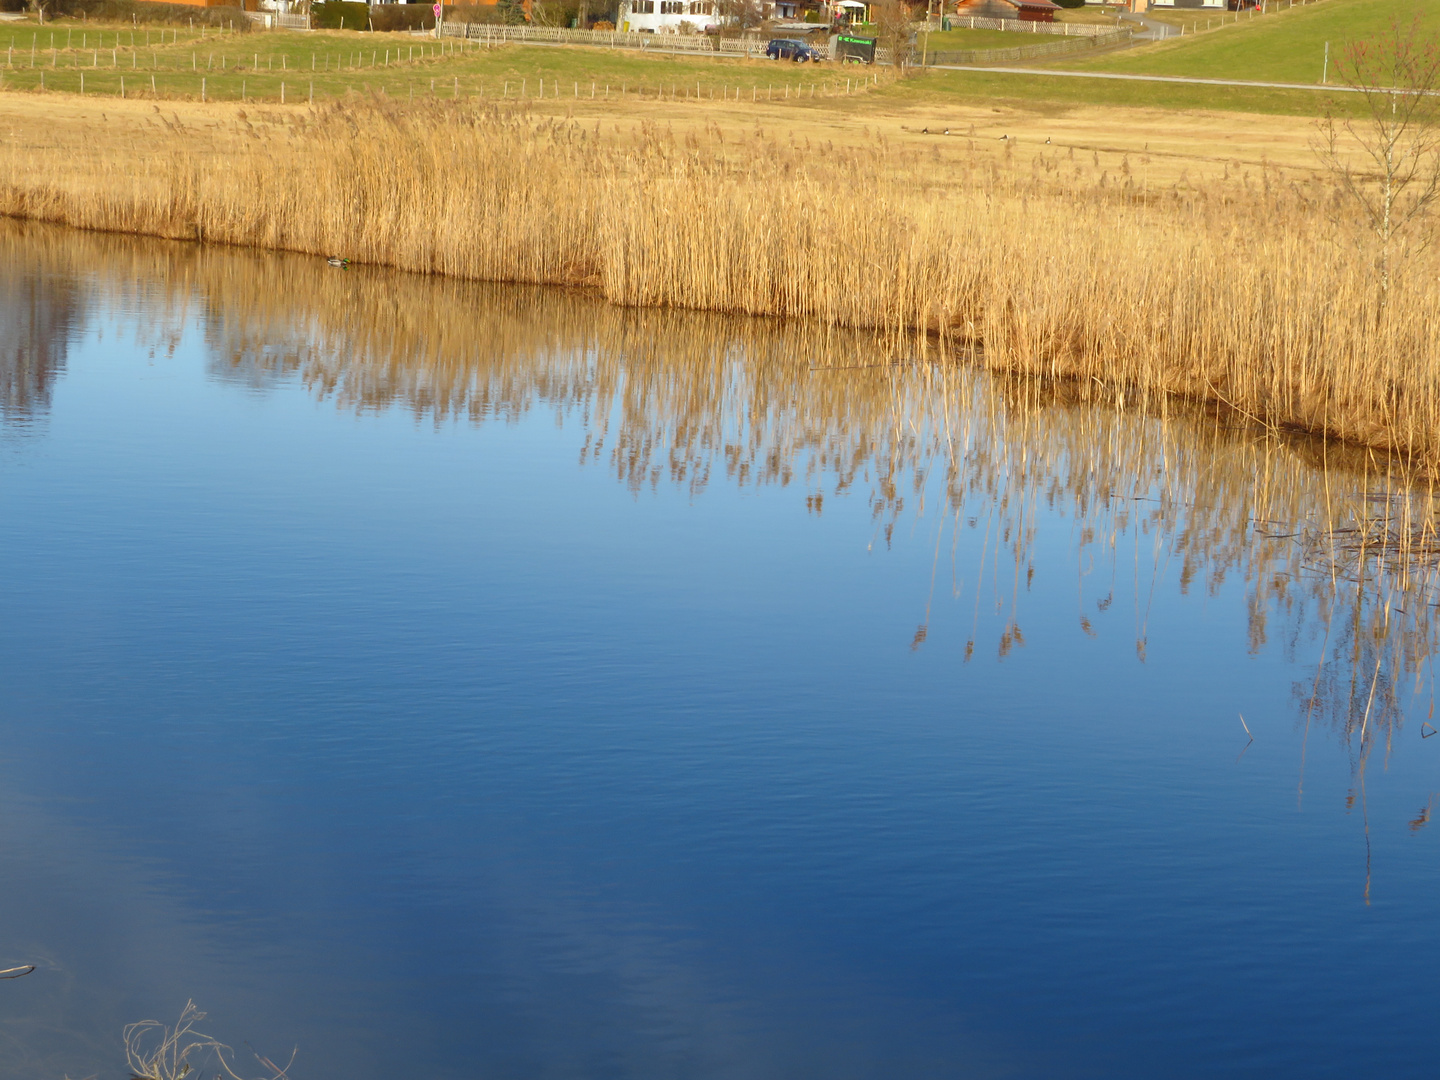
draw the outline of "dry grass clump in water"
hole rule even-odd
[[[158,116],[165,129],[132,159],[102,158],[12,147],[0,151],[0,213],[96,228],[298,251],[473,279],[592,285],[615,303],[800,317],[839,326],[925,331],[945,349],[963,348],[992,368],[1086,381],[1119,393],[1168,393],[1215,401],[1274,426],[1293,426],[1396,451],[1433,473],[1440,465],[1440,286],[1434,254],[1413,263],[1378,324],[1374,316],[1375,281],[1353,253],[1343,205],[1324,183],[1284,184],[1267,175],[1222,189],[1147,191],[1126,165],[1114,177],[1059,151],[1021,169],[976,153],[959,168],[885,142],[821,154],[763,134],[676,137],[648,126],[619,141],[576,123],[470,103],[399,106],[382,99],[257,120],[239,112],[230,126],[202,133]]]
[[[133,1080],[182,1080],[198,1067],[213,1063],[222,1071],[215,1073],[217,1078],[228,1077],[232,1080],[242,1080],[227,1057],[230,1049],[213,1037],[196,1030],[196,1025],[204,1020],[206,1015],[191,1002],[187,1002],[175,1026],[171,1027],[159,1021],[147,1020],[127,1025],[123,1032],[127,1062]],[[268,1070],[267,1080],[287,1080],[287,1071],[294,1058],[283,1067],[258,1054],[256,1059]]]

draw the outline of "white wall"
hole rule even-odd
[[[621,5],[617,24],[619,29],[633,31],[653,31],[659,33],[674,33],[679,31],[682,23],[689,23],[698,30],[718,22],[714,0],[624,0]]]

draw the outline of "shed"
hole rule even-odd
[[[1061,8],[1051,0],[1004,0],[1018,9],[1018,19],[1022,21],[1045,22],[1053,22],[1055,14]]]
[[[955,16],[1008,20],[1043,22],[1053,22],[1059,6],[1050,0],[961,0],[956,9]]]

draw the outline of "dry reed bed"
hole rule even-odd
[[[1326,218],[1339,205],[1324,187],[1265,183],[1217,197],[1200,190],[1143,191],[1132,173],[1098,175],[1072,158],[1035,159],[1029,172],[978,155],[960,170],[883,142],[821,154],[762,134],[676,138],[649,126],[618,142],[583,124],[465,103],[403,106],[375,101],[288,114],[279,124],[253,125],[245,116],[205,133],[174,124],[133,158],[102,158],[12,147],[0,151],[0,213],[85,227],[321,254],[474,280],[591,285],[616,304],[800,317],[828,326],[927,331],[947,348],[982,345],[978,359],[994,368],[1219,401],[1254,417],[1401,452],[1431,472],[1440,467],[1440,290],[1433,260],[1415,264],[1383,320],[1376,320],[1374,281],[1345,224]]]
[[[1306,718],[1329,720],[1364,752],[1430,701],[1440,636],[1435,526],[1440,510],[1429,486],[1414,487],[1376,455],[1245,422],[1231,411],[1199,409],[1156,396],[1143,405],[1087,382],[1041,380],[916,358],[888,362],[876,336],[799,322],[617,307],[583,291],[502,287],[368,271],[340,273],[308,259],[130,240],[13,225],[0,228],[0,263],[13,305],[43,294],[65,298],[65,310],[34,324],[39,338],[83,323],[101,293],[109,310],[154,313],[133,331],[145,343],[167,347],[188,322],[202,326],[215,376],[259,385],[292,376],[347,410],[401,408],[430,421],[506,422],[538,407],[586,417],[585,460],[604,464],[631,489],[672,482],[697,493],[719,478],[739,484],[794,484],[818,513],[836,493],[869,494],[878,541],[887,542],[903,515],[918,513],[931,525],[938,555],[962,529],[983,533],[979,565],[952,567],[949,584],[973,610],[969,649],[990,632],[1002,653],[1024,645],[1037,517],[1056,510],[1074,521],[1078,624],[1083,633],[1116,632],[1118,612],[1101,615],[1117,593],[1134,595],[1119,624],[1145,655],[1148,603],[1160,588],[1217,591],[1228,579],[1243,581],[1250,609],[1249,646],[1323,657],[1299,703]],[[1,341],[0,387],[35,385],[37,374],[10,375],[55,352],[44,341]]]

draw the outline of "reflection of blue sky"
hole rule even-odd
[[[1311,738],[1304,812],[1294,798],[1300,746],[1290,687],[1307,669],[1270,650],[1248,655],[1243,589],[1179,598],[1172,583],[1156,593],[1147,663],[1138,663],[1126,580],[1092,641],[1077,632],[1069,522],[1044,516],[1022,650],[960,663],[974,609],[940,585],[925,648],[907,648],[931,586],[935,521],[905,519],[890,550],[876,543],[865,494],[827,499],[824,517],[806,514],[800,490],[732,488],[631,495],[602,468],[576,469],[582,426],[542,412],[513,425],[432,427],[397,412],[353,417],[282,381],[260,396],[210,378],[197,335],[156,359],[108,335],[73,350],[45,440],[0,472],[0,552],[17,571],[0,583],[0,745],[9,773],[0,836],[13,871],[4,911],[16,947],[52,958],[55,969],[7,987],[0,1008],[29,1047],[59,1024],[55,1061],[73,1076],[119,1067],[94,1056],[125,1020],[173,1012],[194,996],[225,1036],[271,1050],[301,1043],[301,1077],[1167,1075],[1403,1075],[1435,1049],[1429,1031],[1400,1025],[1389,1003],[1416,999],[1428,985],[1434,838],[1404,829],[1434,774],[1408,741],[1372,776],[1368,810],[1383,887],[1362,907],[1363,836],[1343,807],[1350,765],[1327,732]],[[974,564],[980,536],[962,533],[956,565]],[[1239,765],[1241,709],[1258,737]]]

